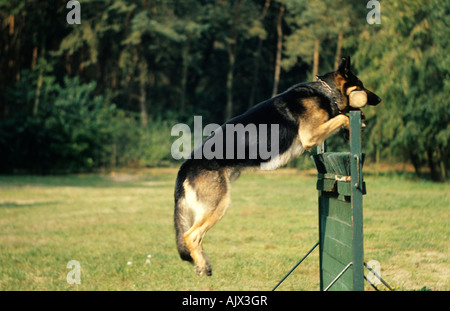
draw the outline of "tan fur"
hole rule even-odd
[[[337,88],[339,89],[342,94],[345,94],[344,88],[345,90],[345,84],[347,80],[343,76],[336,72],[334,76],[334,80]],[[346,97],[343,97],[343,100],[338,102],[338,107],[340,111],[344,111],[347,109],[348,101]]]
[[[232,172],[225,170],[217,171],[206,171],[195,179],[192,186],[187,180],[184,181],[183,186],[188,207],[193,216],[194,220],[193,224],[189,230],[184,234],[184,238],[186,245],[190,252],[191,256],[194,261],[197,274],[202,275],[211,275],[211,265],[208,259],[203,252],[202,243],[203,238],[207,231],[219,221],[225,214],[231,202],[230,195],[230,176]]]
[[[334,78],[336,85],[343,95],[344,93],[345,95],[344,89],[345,83],[348,81],[342,75],[336,72]]]
[[[313,98],[303,100],[302,102],[306,109],[306,113],[304,113],[300,119],[299,136],[301,143],[306,150],[310,150],[324,141],[328,137],[340,128],[342,127],[349,128],[349,120],[347,116],[341,114],[333,118],[328,120],[328,113],[317,105],[317,101]]]
[[[357,90],[357,86],[354,86],[347,88],[346,93],[347,96],[351,94],[350,93]]]

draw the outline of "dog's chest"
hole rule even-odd
[[[298,157],[302,154],[303,154],[305,150],[303,146],[298,137],[296,137],[293,141],[291,145],[287,150],[282,153],[281,153],[274,157],[269,161],[261,164],[261,169],[266,170],[273,170],[278,168],[284,165],[290,161],[290,160]]]

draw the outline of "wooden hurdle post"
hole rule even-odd
[[[317,188],[319,192],[319,228],[320,290],[364,290],[363,232],[362,197],[365,192],[365,184],[362,177],[362,168],[364,157],[361,151],[361,113],[357,111],[350,111],[350,152],[333,152],[327,153],[321,146],[321,153],[312,156],[318,172]]]
[[[280,285],[306,258],[315,248],[319,245],[320,271],[320,290],[345,290],[364,291],[363,219],[362,197],[366,192],[362,174],[362,168],[364,160],[364,155],[361,150],[361,111],[350,111],[350,152],[327,152],[325,143],[317,148],[318,154],[311,156],[318,171],[317,188],[319,195],[319,240],[272,290],[276,290]]]

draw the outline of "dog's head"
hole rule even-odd
[[[349,55],[348,57],[342,59],[336,71],[322,76],[318,76],[319,79],[327,81],[327,83],[332,84],[340,91],[345,100],[338,102],[338,108],[341,112],[345,113],[351,110],[358,110],[368,104],[371,105],[378,105],[382,100],[374,93],[366,89],[360,79],[350,71],[351,64]]]

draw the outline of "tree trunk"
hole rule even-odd
[[[227,75],[226,90],[227,90],[226,95],[227,101],[226,106],[225,117],[225,121],[231,119],[233,111],[233,81],[234,77],[233,75],[235,59],[234,54],[230,54],[229,57],[229,66]]]
[[[145,60],[141,62],[140,69],[139,79],[140,83],[140,93],[139,100],[141,116],[141,124],[143,127],[147,127],[148,120],[146,102],[146,96],[147,74],[147,64]]]
[[[227,99],[225,113],[225,121],[231,119],[233,112],[233,90],[234,70],[236,54],[237,46],[237,31],[236,27],[242,2],[242,0],[239,0],[236,4],[233,20],[231,27],[229,36],[227,37],[226,42],[227,49],[229,61],[229,66],[227,75],[226,90],[226,95]]]
[[[43,82],[43,74],[44,69],[42,64],[41,62],[39,70],[39,74],[36,86],[35,96],[34,101],[32,114],[33,116],[37,116],[38,111],[42,84]],[[32,59],[32,69],[37,63],[38,53],[38,49],[36,46],[33,50]],[[44,48],[41,48],[41,55],[44,56]]]
[[[283,17],[285,9],[283,3],[280,7],[280,10],[278,18],[277,27],[277,34],[278,38],[277,45],[277,49],[275,66],[274,81],[272,95],[273,98],[278,92],[278,88],[280,75],[280,70],[282,51],[282,41],[283,37],[282,24]]]
[[[33,49],[32,55],[31,68],[32,69],[36,66],[37,62],[38,51],[38,47],[36,45]]]
[[[442,181],[445,181],[447,176],[446,171],[445,164],[443,156],[443,154],[440,149],[439,147],[438,149],[439,163],[440,173]]]
[[[260,37],[258,41],[258,45],[255,57],[255,65],[252,83],[249,100],[248,107],[249,108],[253,106],[254,104],[257,85],[259,75],[260,61],[259,61],[261,53],[263,42],[264,40]],[[260,22],[263,23],[269,7],[270,5],[271,0],[266,0],[263,10],[259,18]]]
[[[313,66],[313,80],[314,80],[318,79],[315,77],[318,75],[319,71],[319,57],[320,43],[319,39],[316,39],[315,42],[314,47]]]
[[[184,112],[185,111],[186,101],[186,88],[187,82],[188,66],[184,63],[183,62],[181,87],[180,102],[180,112]]]
[[[448,152],[448,148],[441,146],[439,149],[440,161],[441,159],[440,163],[443,179],[445,180],[448,178],[449,174],[448,175],[449,170],[450,156],[449,158]]]
[[[14,15],[9,15],[9,35],[13,35],[14,31],[14,26],[15,24],[14,19]],[[19,20],[20,22],[20,19]]]
[[[36,87],[36,91],[34,103],[33,108],[33,116],[37,116],[39,104],[41,89],[43,81],[43,68],[41,67],[39,71],[39,74]]]
[[[183,47],[182,56],[182,65],[181,86],[180,97],[179,108],[181,112],[185,112],[186,100],[186,96],[187,88],[186,90],[187,85],[188,69],[189,62],[188,61],[188,55],[190,43],[190,39],[188,39],[186,43],[186,46]]]
[[[440,173],[440,170],[437,164],[436,158],[432,149],[428,149],[427,151],[428,163],[430,169],[431,179],[434,181],[438,182],[442,182],[443,181],[442,177]]]
[[[338,36],[337,48],[336,49],[336,54],[334,68],[337,69],[339,65],[340,61],[342,57],[342,47],[344,36],[342,32],[340,32]]]
[[[421,170],[420,159],[411,151],[409,151],[409,157],[414,168],[416,176],[420,178],[422,175]]]
[[[376,166],[375,164],[376,177],[379,177],[380,163],[380,149],[379,147],[375,145],[376,151],[376,162],[375,160]]]
[[[71,61],[70,56],[68,52],[66,52],[65,55],[65,61],[64,61],[67,74],[70,76],[72,73]]]

